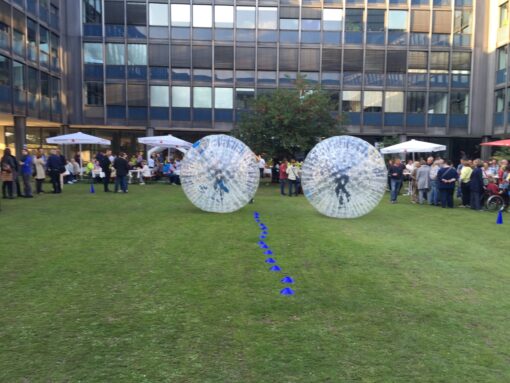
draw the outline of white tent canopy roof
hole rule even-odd
[[[46,139],[47,143],[54,144],[64,145],[81,144],[90,144],[109,145],[111,144],[110,140],[105,139],[82,133],[83,132],[74,133],[65,135],[51,137]]]
[[[168,148],[189,148],[193,145],[188,142],[169,134],[169,135],[160,136],[156,136],[142,137],[138,138],[138,142],[145,145],[161,147]]]
[[[412,153],[435,152],[442,151],[446,150],[446,146],[438,144],[421,141],[412,139],[412,140],[404,142],[381,149],[381,153],[383,154],[406,153],[404,152]]]

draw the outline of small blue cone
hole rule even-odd
[[[260,223],[260,219],[256,219],[254,220],[258,223]]]
[[[260,245],[260,248],[264,249],[268,249],[270,247],[266,244],[262,245]]]
[[[270,250],[266,250],[264,253],[264,255],[271,255],[274,253]]]
[[[259,212],[256,212],[255,210],[254,215],[255,216],[259,216]]]
[[[281,269],[278,265],[276,265],[272,266],[269,270],[270,271],[278,272],[282,270]]]
[[[263,235],[262,235],[258,238],[262,239],[266,239],[267,237]]]
[[[285,277],[280,280],[282,283],[286,283],[293,284],[294,282],[294,280],[289,276],[287,276]]]
[[[501,225],[503,224],[503,217],[501,209],[498,213],[497,220],[496,219],[496,224]]]
[[[90,186],[90,193],[94,194],[95,192],[94,186],[92,183]]]
[[[268,235],[268,232],[266,231],[262,231],[261,234],[264,235]]]
[[[264,241],[260,241],[256,244],[261,245],[265,245],[265,242]]]
[[[282,289],[280,292],[281,295],[294,295],[294,291],[290,288],[289,287]]]
[[[265,263],[274,264],[276,263],[276,260],[272,258],[267,258],[265,261]]]

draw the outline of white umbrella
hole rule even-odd
[[[106,139],[82,133],[81,131],[76,133],[68,134],[59,136],[51,137],[46,139],[47,143],[53,144],[64,145],[69,145],[78,144],[80,152],[80,176],[82,176],[82,158],[81,154],[82,148],[82,144],[89,144],[110,145],[111,141]]]
[[[435,152],[442,151],[446,150],[446,146],[438,144],[421,141],[412,139],[412,140],[404,142],[381,149],[381,153],[383,154],[406,153],[404,152],[412,153]]]
[[[138,142],[145,145],[161,147],[172,148],[189,148],[193,145],[188,142],[169,134],[164,136],[156,136],[142,137],[138,138]]]

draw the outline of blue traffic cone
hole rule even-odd
[[[267,258],[265,261],[265,263],[274,264],[276,263],[276,260],[272,258]]]
[[[262,239],[266,239],[267,237],[263,235],[262,235],[258,238]]]
[[[264,244],[259,246],[261,247],[259,248],[263,249],[267,249],[270,247],[266,244]]]
[[[260,233],[263,235],[268,235],[268,234],[267,230],[263,231]]]
[[[274,253],[270,250],[266,250],[264,253],[264,255],[271,255]]]
[[[280,280],[282,283],[286,283],[293,284],[294,282],[294,280],[289,276],[287,276],[285,277]]]
[[[290,288],[289,287],[282,289],[280,292],[281,295],[294,295],[294,291]]]
[[[90,193],[94,194],[95,192],[94,185],[95,184],[91,183],[90,188]]]
[[[260,219],[259,220],[258,218],[254,220],[258,223],[260,223]]]
[[[278,265],[276,265],[272,266],[269,270],[270,271],[278,272],[282,270],[281,269]]]
[[[259,216],[259,212],[254,211],[256,212],[253,213],[255,214],[253,215],[258,217]]]
[[[503,224],[503,218],[502,211],[501,209],[498,213],[497,220],[496,219],[496,224],[501,225]]]
[[[265,242],[264,241],[260,241],[256,244],[261,245],[265,245]]]

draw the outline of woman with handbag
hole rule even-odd
[[[6,199],[6,198],[13,199],[13,182],[14,178],[13,175],[13,171],[15,168],[15,161],[11,154],[10,148],[5,148],[4,155],[0,161],[1,176],[2,184],[2,190],[3,198]]]

